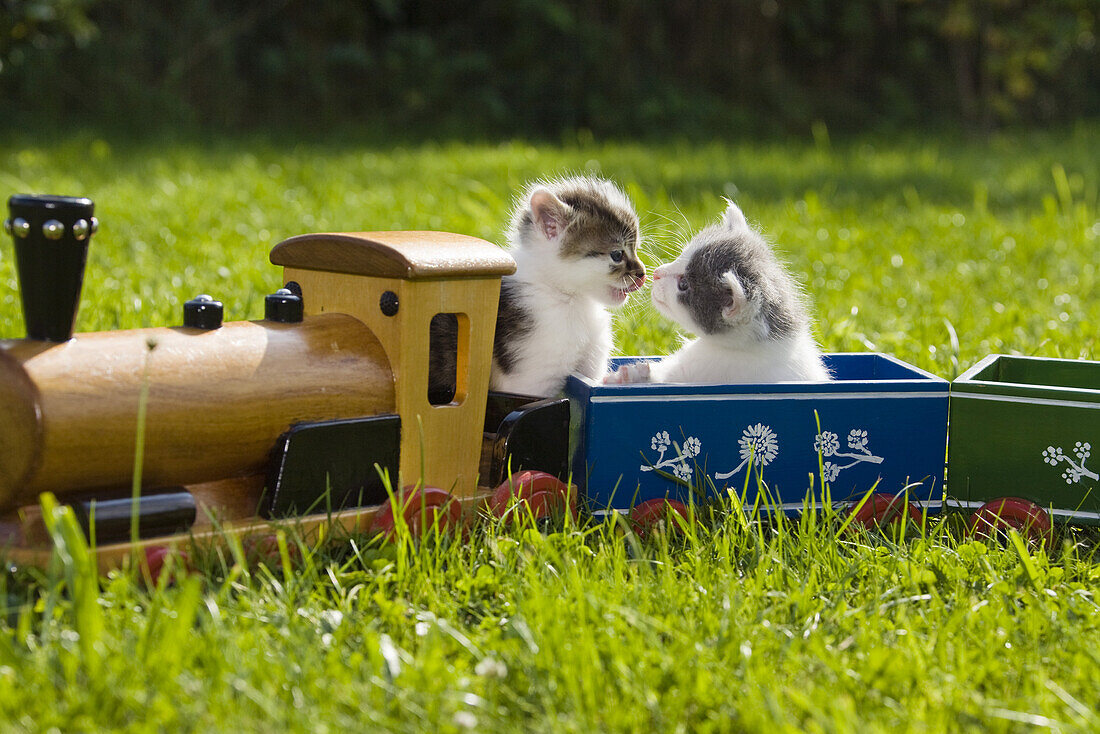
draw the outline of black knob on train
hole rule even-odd
[[[291,290],[287,288],[280,288],[276,292],[265,297],[265,320],[283,323],[296,323],[303,321],[304,309],[302,298]]]
[[[183,327],[207,330],[218,329],[223,325],[224,308],[222,302],[215,300],[211,295],[202,294],[184,303]]]

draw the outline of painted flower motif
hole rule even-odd
[[[847,439],[848,445],[851,449],[865,451],[868,443],[868,434],[866,430],[860,429],[854,429],[850,431]]]
[[[701,442],[697,437],[689,436],[685,438],[683,445],[673,443],[668,431],[658,431],[651,439],[651,449],[659,453],[653,460],[647,460],[639,467],[640,471],[646,472],[664,470],[671,472],[677,479],[688,481],[692,478],[693,470],[689,465],[689,460],[699,455],[701,451]],[[670,447],[676,448],[671,454],[666,456]]]
[[[839,475],[841,467],[833,462],[825,462],[823,468],[824,480],[827,482],[832,482],[836,480]]]
[[[693,458],[699,455],[701,448],[701,443],[699,439],[695,437],[688,437],[685,441],[682,448],[682,453],[685,458]]]
[[[1065,454],[1062,448],[1050,445],[1043,452],[1043,459],[1045,463],[1055,466],[1062,462],[1067,465],[1061,475],[1068,485],[1079,482],[1084,478],[1100,482],[1100,474],[1088,468],[1086,462],[1091,454],[1091,446],[1088,442],[1076,441],[1073,447],[1073,454],[1077,461]]]
[[[752,460],[758,467],[766,466],[774,460],[779,451],[777,435],[769,426],[758,423],[745,429],[742,436],[739,440],[741,461]]]
[[[821,454],[826,457],[830,457],[838,453],[840,447],[837,434],[830,431],[825,431],[815,436],[814,447],[814,451]]]

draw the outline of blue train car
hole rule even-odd
[[[747,503],[755,502],[760,478],[770,495],[769,502],[789,511],[800,510],[812,486],[815,501],[822,501],[822,477],[829,486],[832,500],[857,499],[871,489],[893,495],[908,490],[909,499],[937,512],[943,500],[949,382],[882,353],[826,354],[826,362],[835,376],[834,381],[722,385],[647,384],[606,386],[579,376],[571,376],[565,390],[571,402],[571,444],[573,476],[593,512],[629,508],[651,499],[666,498],[683,502],[698,501],[698,493],[712,493],[747,488]],[[614,359],[613,366],[656,357]]]

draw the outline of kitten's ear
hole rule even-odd
[[[540,231],[548,240],[555,241],[561,236],[569,222],[569,207],[546,188],[538,188],[530,195],[530,207],[533,221]]]
[[[749,228],[747,221],[739,207],[731,200],[726,197],[727,207],[723,214],[723,225],[731,231],[748,230]]]
[[[731,323],[739,320],[748,302],[748,300],[740,281],[732,271],[728,271],[721,276],[729,290],[729,298],[723,307],[722,312],[722,316],[725,321]]]

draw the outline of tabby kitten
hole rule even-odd
[[[645,267],[638,257],[639,220],[628,197],[611,181],[588,177],[573,177],[533,183],[521,197],[513,213],[507,236],[517,267],[515,274],[503,277],[497,317],[490,384],[492,390],[536,396],[552,396],[561,391],[569,374],[576,372],[597,380],[605,374],[612,346],[611,317],[607,308],[620,308],[645,281]],[[450,355],[453,362],[454,320],[447,330],[433,329],[432,362]],[[433,365],[432,374],[452,375],[452,385],[431,386],[445,398],[447,389],[453,394],[453,366]]]

